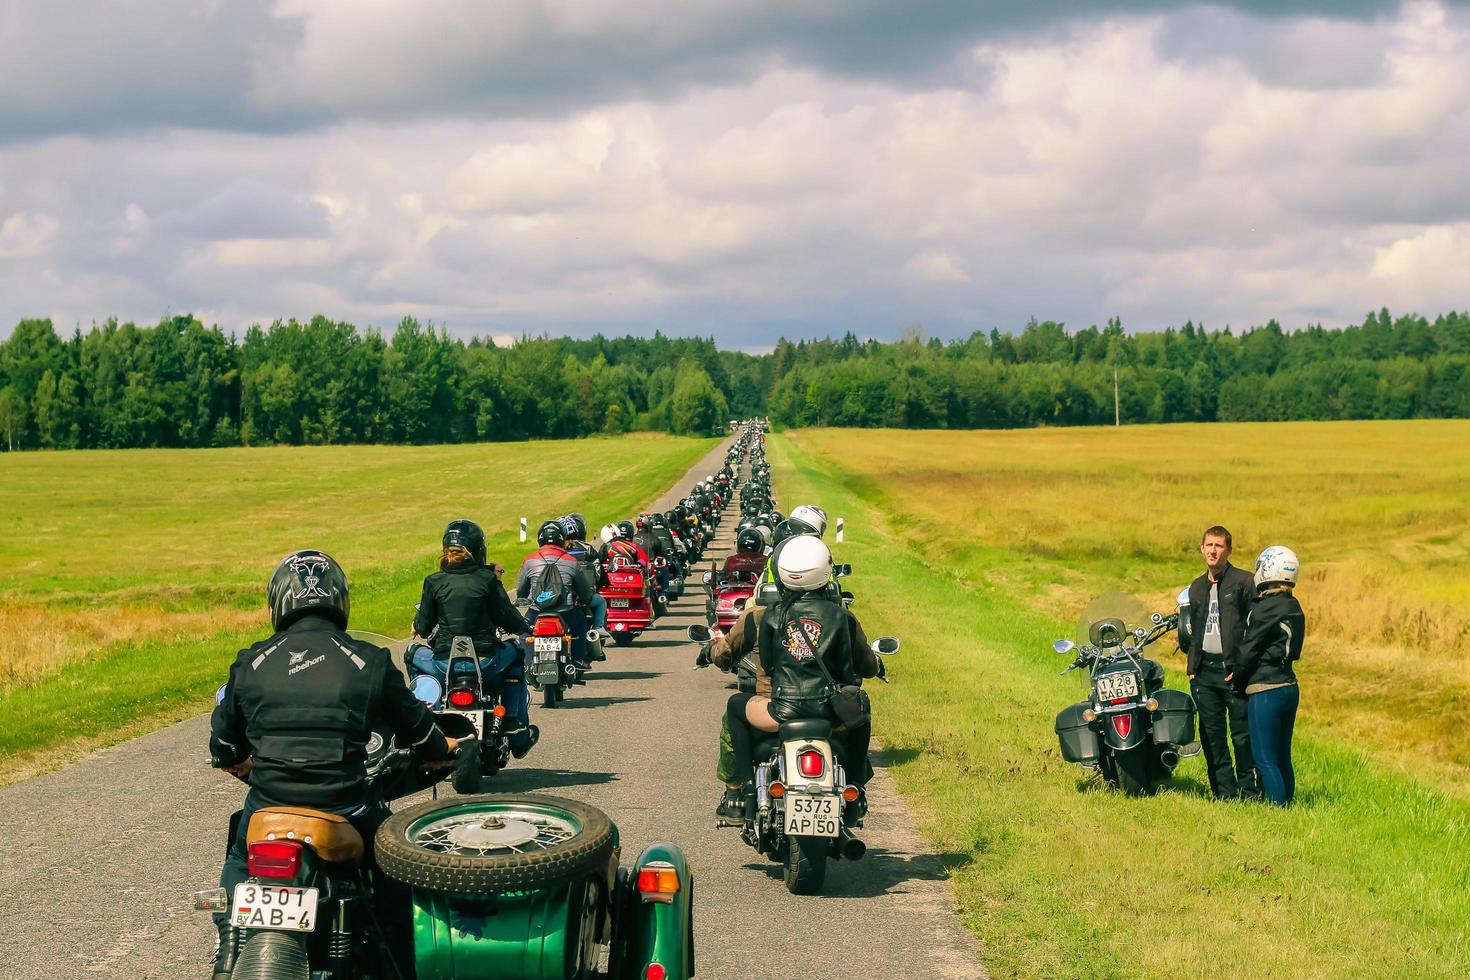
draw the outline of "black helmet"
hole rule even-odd
[[[343,630],[347,627],[350,610],[349,587],[347,577],[339,565],[328,555],[316,550],[300,550],[287,555],[277,566],[268,584],[267,595],[274,630],[278,632],[305,614],[316,614],[331,619]]]
[[[736,536],[736,552],[751,553],[763,551],[763,540],[761,534],[752,527],[746,527],[738,532]]]
[[[665,524],[665,519],[663,514],[659,512],[652,512],[648,517],[648,522],[654,527],[663,527]]]
[[[588,533],[588,526],[584,516],[579,512],[571,512],[564,521],[569,519],[574,525],[574,530],[568,531],[569,537],[578,540],[586,540]]]
[[[442,537],[442,547],[446,549],[457,546],[465,549],[472,557],[474,561],[481,564],[485,562],[487,553],[485,537],[481,528],[473,522],[466,519],[459,519],[450,522],[446,527]]]
[[[631,521],[625,520],[617,522],[618,529],[622,532],[622,536],[626,538],[631,538],[636,533],[636,529]]]
[[[537,540],[539,545],[562,545],[566,539],[565,532],[559,522],[554,520],[550,520],[543,523],[538,530]]]

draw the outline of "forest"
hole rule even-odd
[[[405,318],[390,335],[321,317],[251,326],[241,338],[183,314],[146,327],[112,320],[64,338],[45,319],[23,320],[0,346],[0,451],[40,448],[196,447],[277,444],[440,443],[556,438],[650,430],[687,434],[713,434],[730,418],[765,414],[777,425],[924,428],[994,428],[1151,422],[1470,417],[1470,312],[1392,317],[1385,308],[1342,330],[1313,326],[1287,332],[1275,320],[1237,333],[1194,326],[1128,333],[1117,319],[1073,332],[1055,321],[1030,321],[1014,334],[996,329],[945,342],[910,327],[897,342],[862,341],[850,332],[838,340],[780,341],[769,355],[720,350],[710,338],[635,337],[578,339],[524,336],[504,347]]]

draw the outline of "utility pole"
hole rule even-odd
[[[1117,368],[1115,363],[1113,369],[1114,394],[1115,406],[1115,427],[1120,427],[1120,409]]]

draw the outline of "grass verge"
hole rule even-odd
[[[1071,623],[1041,611],[1015,578],[990,579],[986,573],[998,561],[1024,565],[1023,556],[1007,549],[974,549],[951,526],[915,512],[923,486],[886,483],[845,468],[836,435],[817,452],[800,433],[770,440],[776,486],[787,506],[811,498],[847,521],[847,541],[836,548],[839,560],[853,562],[859,614],[870,634],[897,632],[906,646],[890,667],[894,685],[874,689],[876,724],[900,787],[933,845],[946,854],[961,915],[984,944],[986,964],[995,977],[1249,976],[1452,977],[1470,975],[1470,944],[1463,925],[1470,914],[1470,804],[1380,763],[1306,727],[1297,744],[1299,804],[1289,811],[1209,800],[1201,760],[1187,760],[1172,788],[1152,799],[1131,800],[1080,781],[1078,768],[1060,760],[1051,726],[1056,711],[1083,695],[1076,681],[1062,678],[1049,641],[1071,633]],[[1302,713],[1311,718],[1314,692],[1306,686]],[[1098,580],[1097,593],[1117,584]]]

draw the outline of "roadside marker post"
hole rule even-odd
[[[845,521],[841,516],[836,519],[836,539],[837,543],[842,543],[844,540]]]
[[[523,516],[520,518],[519,525],[520,542],[524,543],[527,539],[527,518]]]

